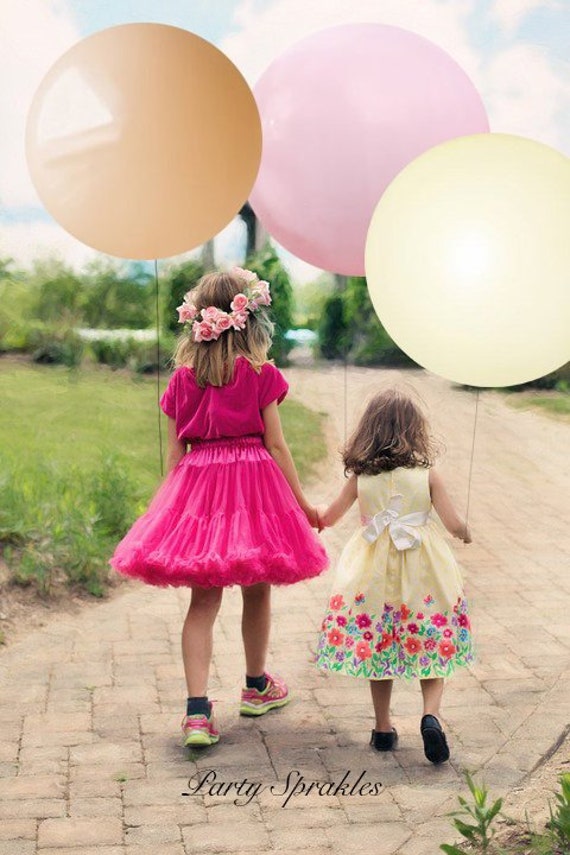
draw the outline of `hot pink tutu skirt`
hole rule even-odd
[[[164,481],[145,514],[138,519],[117,547],[110,563],[119,572],[157,586],[185,586],[214,587],[260,583],[289,584],[318,575],[329,565],[327,555],[317,536],[306,519],[281,471],[266,449],[261,438],[252,436],[233,439],[197,442]]]

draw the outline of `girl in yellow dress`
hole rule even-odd
[[[415,402],[395,389],[376,394],[366,409],[342,456],[346,474],[351,474],[340,494],[326,510],[320,509],[321,527],[333,526],[358,498],[362,523],[345,545],[337,566],[333,588],[319,639],[317,665],[324,670],[369,679],[376,720],[370,744],[381,752],[395,748],[398,737],[389,715],[393,677],[420,678],[423,698],[423,714],[420,727],[427,759],[438,764],[450,758],[446,737],[438,719],[445,678],[451,676],[457,667],[467,665],[473,658],[470,624],[461,575],[454,557],[430,512],[434,508],[448,532],[466,543],[471,542],[470,530],[454,509],[438,472],[432,468],[436,451],[424,416]]]

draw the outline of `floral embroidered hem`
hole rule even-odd
[[[416,678],[425,679],[451,676],[457,668],[468,665],[473,659],[473,644],[466,600],[459,597],[452,610],[438,610],[431,594],[425,596],[421,608],[415,610],[403,603],[397,606],[385,603],[381,614],[366,610],[365,594],[357,594],[352,603],[346,603],[342,594],[335,594],[330,599],[329,610],[324,619],[319,640],[316,665],[321,669],[367,679]]]

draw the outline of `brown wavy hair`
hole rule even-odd
[[[174,355],[174,363],[176,367],[185,365],[193,368],[197,384],[203,388],[206,384],[221,386],[229,382],[233,376],[235,361],[238,356],[244,356],[256,371],[260,371],[262,366],[267,361],[267,354],[272,342],[274,326],[270,320],[265,309],[261,308],[252,313],[248,312],[247,321],[243,330],[229,329],[221,333],[217,340],[194,342],[190,332],[191,327],[180,336]],[[243,292],[246,284],[240,277],[226,273],[210,273],[201,278],[192,292],[192,301],[199,311],[212,305],[226,312],[231,312],[230,304],[236,295]]]
[[[374,475],[397,468],[431,467],[439,452],[438,444],[432,437],[425,417],[419,405],[408,395],[396,389],[389,389],[376,394],[368,404],[355,431],[347,443],[342,456],[346,474],[353,473],[357,475]]]

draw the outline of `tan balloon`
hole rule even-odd
[[[380,320],[396,343],[423,367],[453,381],[474,386],[498,387],[521,384],[553,371],[570,359],[570,161],[558,151],[532,140],[506,134],[482,134],[458,138],[432,148],[408,165],[391,183],[376,208],[369,228],[366,247],[366,272],[370,296]]]
[[[222,52],[199,36],[178,28],[152,23],[122,25],[101,31],[76,44],[51,67],[34,96],[28,118],[26,137],[27,158],[32,180],[45,207],[66,230],[89,246],[118,257],[146,259],[172,256],[193,248],[211,238],[230,222],[247,198],[258,171],[261,154],[261,126],[255,99],[240,72]]]

